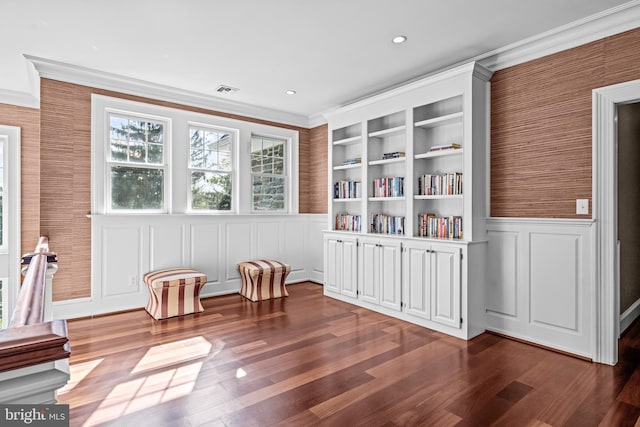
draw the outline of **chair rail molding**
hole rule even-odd
[[[617,347],[620,330],[620,317],[617,240],[617,105],[640,100],[640,79],[592,90],[592,111],[593,201],[593,218],[596,222],[596,302],[595,306],[596,332],[594,343],[594,361],[612,365],[616,365],[618,358],[618,351]]]

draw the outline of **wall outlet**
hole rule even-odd
[[[136,287],[137,285],[137,277],[135,276],[129,276],[129,286],[132,287]]]
[[[576,214],[581,215],[588,215],[589,213],[589,200],[587,199],[577,199],[576,202]]]

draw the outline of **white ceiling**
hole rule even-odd
[[[311,116],[407,81],[623,4],[629,0],[223,0],[0,0],[0,92],[33,94],[36,89],[25,54],[120,75],[211,96],[305,116]],[[239,88],[239,93],[220,96],[214,91],[220,83]],[[408,42],[395,46],[390,40],[396,34],[407,35]],[[289,96],[283,92],[288,89],[296,89],[297,95]]]

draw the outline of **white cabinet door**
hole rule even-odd
[[[359,275],[360,280],[361,300],[375,304],[379,304],[380,300],[379,296],[380,282],[379,266],[380,262],[380,254],[378,240],[374,240],[364,238],[360,240]]]
[[[337,239],[329,237],[330,238],[325,238],[325,262],[324,260],[325,281],[324,285],[328,291],[340,292],[341,279],[342,275],[342,255],[341,257],[342,248],[341,243],[339,243]]]
[[[401,243],[397,241],[381,241],[378,247],[379,255],[379,269],[381,296],[380,304],[385,307],[397,310],[401,310]]]
[[[357,261],[358,257],[357,252],[357,239],[349,239],[345,238],[340,240],[342,249],[342,284],[341,291],[343,295],[349,296],[355,298],[357,297],[357,293],[358,285],[357,280],[358,276],[357,274],[358,268]]]
[[[460,328],[461,324],[461,295],[460,297],[461,273],[460,248],[446,245],[432,245],[431,252],[431,264],[432,268],[431,275],[431,316],[432,320],[451,327]]]
[[[404,266],[403,283],[403,310],[412,315],[429,320],[431,316],[431,291],[430,287],[431,277],[431,254],[428,245],[421,242],[410,242],[404,244],[403,262]]]

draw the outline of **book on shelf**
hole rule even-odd
[[[370,233],[404,235],[405,217],[399,216],[391,216],[383,214],[372,214],[372,220],[370,226]]]
[[[342,165],[346,165],[359,164],[361,163],[361,159],[360,157],[356,157],[358,158],[347,159],[342,162]]]
[[[457,143],[448,143],[450,144],[446,144],[436,145],[432,146],[429,151],[438,151],[442,150],[459,149],[461,148],[461,145]]]
[[[354,231],[359,232],[361,228],[361,216],[344,213],[340,213],[336,215],[335,224],[335,230],[340,231]]]
[[[397,158],[406,157],[405,152],[403,152],[398,151],[398,152],[383,153],[383,160],[392,159]]]
[[[424,237],[437,238],[455,240],[463,239],[462,216],[437,217],[434,213],[422,213],[418,215],[418,237]]]
[[[383,178],[378,178],[374,179],[373,184],[373,197],[400,197],[404,196],[404,177],[387,177]]]
[[[440,175],[436,175],[426,174],[418,177],[418,195],[463,195],[463,174],[457,172],[455,173],[451,173]]]
[[[335,183],[334,186],[334,199],[354,199],[361,198],[362,186],[360,181],[346,181],[342,180]]]

